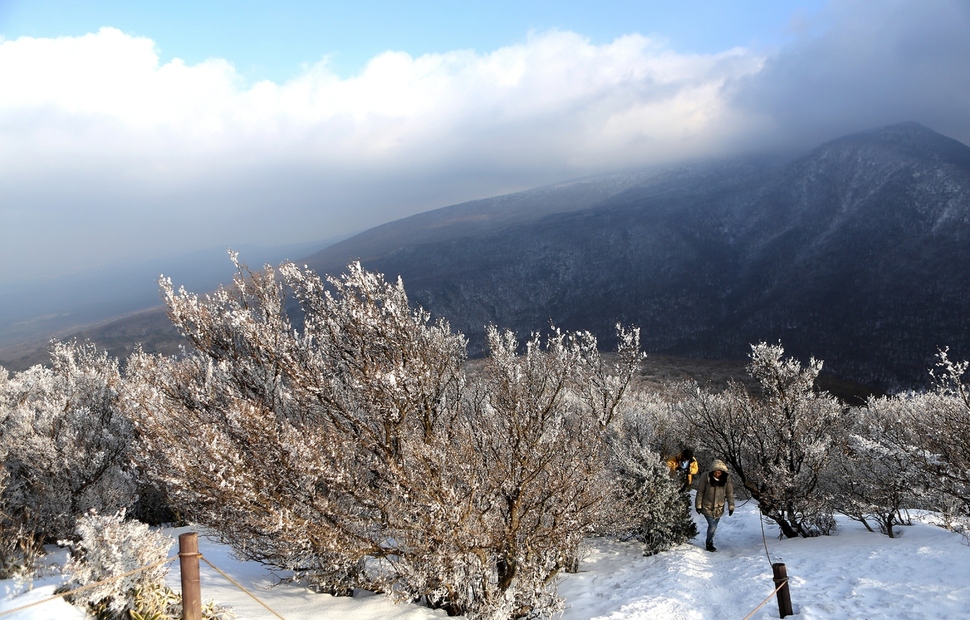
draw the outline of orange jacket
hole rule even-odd
[[[666,462],[673,476],[679,472],[686,473],[687,486],[691,484],[694,476],[698,473],[699,469],[697,459],[692,457],[688,462],[683,461],[680,454],[668,458]]]

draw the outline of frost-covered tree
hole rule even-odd
[[[828,531],[833,523],[819,486],[820,476],[834,453],[833,442],[842,435],[842,406],[833,396],[813,390],[814,382],[822,367],[822,362],[812,359],[805,368],[794,358],[784,358],[783,346],[760,343],[752,346],[748,371],[761,385],[760,398],[751,398],[740,384],[734,384],[720,394],[711,393],[695,384],[686,384],[681,409],[684,418],[696,428],[699,441],[710,451],[729,464],[745,488],[758,502],[763,515],[778,524],[785,537],[808,536]]]
[[[900,414],[907,401],[896,398],[881,398],[870,401],[869,407],[852,409],[853,419],[843,442],[832,447],[837,451],[830,460],[822,485],[829,495],[834,509],[861,523],[870,531],[874,531],[869,522],[874,522],[883,533],[890,537],[896,537],[895,526],[910,524],[907,508],[919,505],[926,493],[928,479],[915,467],[908,447],[912,446],[912,437],[907,428],[900,425]]]
[[[550,608],[556,599],[547,586],[601,507],[599,503],[602,461],[579,459],[598,450],[595,440],[578,451],[561,450],[600,429],[619,399],[604,389],[601,407],[584,406],[579,377],[602,376],[601,384],[626,387],[591,361],[588,339],[556,336],[543,348],[535,340],[520,359],[511,336],[493,337],[497,357],[472,389],[464,372],[465,340],[420,308],[411,308],[403,287],[352,264],[343,276],[324,279],[290,264],[252,274],[239,263],[234,285],[204,298],[162,284],[171,319],[196,350],[178,360],[138,354],[128,362],[130,406],[143,443],[143,462],[188,516],[212,526],[244,556],[292,569],[320,588],[337,593],[361,586],[475,617],[522,617]],[[303,328],[294,327],[285,309],[287,288],[298,303]]]
[[[638,331],[619,330],[620,350],[615,367],[607,368],[596,352],[595,341],[588,333],[567,335],[553,328],[545,340],[535,333],[525,344],[522,354],[518,354],[519,342],[511,332],[488,327],[489,354],[471,397],[474,425],[474,452],[481,460],[491,507],[490,547],[496,555],[497,586],[504,606],[499,617],[526,617],[552,611],[557,603],[548,586],[557,574],[574,566],[583,539],[613,518],[607,511],[616,491],[607,466],[608,453],[603,430],[609,423],[640,360]]]
[[[133,440],[132,429],[119,404],[120,376],[117,362],[91,343],[54,342],[50,345],[52,367],[34,366],[0,383],[0,439],[6,482],[0,501],[0,511],[21,530],[34,533],[41,541],[71,537],[76,517],[92,509],[114,512],[130,505],[135,499],[135,476],[129,464],[129,447]]]

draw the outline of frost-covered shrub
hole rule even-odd
[[[956,501],[951,497],[945,496],[940,498],[938,512],[931,518],[935,524],[948,530],[959,534],[963,537],[966,544],[970,544],[970,516],[968,516],[966,507],[962,502]]]
[[[382,587],[363,571],[365,558],[376,558],[393,567],[402,560],[386,543],[413,539],[430,546],[438,539],[408,533],[446,516],[469,487],[459,480],[460,468],[437,465],[456,458],[443,425],[454,415],[460,395],[464,341],[441,324],[429,324],[427,313],[410,311],[403,290],[359,269],[332,284],[336,291],[323,292],[324,282],[298,271],[287,271],[292,284],[306,300],[305,334],[296,334],[283,308],[283,289],[274,272],[248,273],[241,268],[234,286],[206,299],[167,289],[171,318],[198,350],[180,361],[136,354],[129,362],[130,400],[142,437],[141,461],[189,517],[211,525],[244,556],[292,569],[320,588],[338,593],[365,586]],[[434,514],[444,501],[449,511]]]
[[[643,543],[645,555],[650,555],[669,549],[693,538],[699,532],[691,516],[690,494],[680,490],[681,482],[671,478],[669,469],[661,455],[651,448],[662,440],[656,436],[656,428],[669,418],[669,404],[641,397],[634,407],[623,413],[611,439],[611,457],[610,467],[618,487],[619,496],[616,508],[621,517],[616,524],[625,530],[627,535]]]
[[[183,617],[181,595],[166,586],[163,581],[170,567],[169,555],[174,542],[173,538],[138,521],[126,520],[124,511],[111,515],[88,514],[78,519],[76,526],[77,542],[63,541],[72,551],[64,569],[70,580],[60,589],[67,591],[83,588],[80,592],[70,595],[69,600],[76,605],[83,606],[98,619],[153,620],[177,620]],[[236,616],[228,609],[207,601],[202,607],[202,617],[208,620],[227,620]]]
[[[128,461],[128,449],[133,440],[132,427],[119,408],[120,378],[117,362],[90,344],[55,342],[50,347],[52,367],[35,366],[14,376],[0,385],[1,424],[0,441],[7,481],[0,500],[0,510],[15,523],[45,540],[70,537],[76,517],[92,509],[104,512],[114,512],[131,504],[135,498],[134,476]]]
[[[203,299],[162,282],[171,319],[196,349],[179,360],[136,354],[128,363],[129,404],[141,438],[140,461],[189,517],[212,526],[244,556],[290,569],[316,587],[339,594],[361,586],[477,618],[537,616],[555,608],[554,576],[573,563],[581,540],[606,516],[602,499],[611,495],[601,436],[639,359],[637,335],[623,332],[619,367],[601,363],[590,335],[553,333],[547,340],[534,336],[518,356],[519,342],[510,334],[491,331],[492,356],[473,380],[465,375],[465,339],[421,309],[411,309],[400,280],[395,285],[353,263],[343,277],[323,279],[291,265],[252,274],[240,265],[234,286]],[[285,309],[285,286],[292,290],[301,310],[302,330],[292,325]]]
[[[71,549],[71,555],[65,566],[65,572],[70,578],[64,589],[71,590],[106,580],[103,584],[88,588],[70,596],[71,603],[89,608],[97,617],[118,618],[136,608],[136,597],[141,593],[162,584],[169,565],[163,562],[167,557],[174,542],[172,538],[137,521],[125,521],[123,511],[113,515],[89,514],[78,519],[76,524],[77,542],[64,541]],[[129,571],[154,565],[154,567],[125,576]]]
[[[34,531],[0,513],[0,579],[7,579],[13,577],[29,580],[34,576],[39,560],[44,554],[43,547]]]
[[[34,530],[0,510],[0,580],[13,577],[29,581],[34,577],[38,567],[40,558],[44,555],[44,548],[40,538]],[[6,471],[0,468],[0,496],[2,496],[6,479]]]
[[[691,499],[689,493],[680,491],[680,482],[670,479],[669,470],[659,454],[643,449],[630,451],[617,471],[619,483],[624,492],[623,497],[630,505],[630,510],[635,519],[631,533],[633,538],[643,543],[645,556],[670,549],[695,537],[698,533],[696,525],[691,516]]]
[[[607,465],[609,456],[605,432],[640,361],[639,332],[619,330],[619,354],[615,365],[609,367],[600,361],[591,334],[564,334],[554,329],[545,340],[534,334],[518,356],[519,343],[511,332],[488,328],[489,354],[472,400],[473,452],[482,462],[491,511],[486,514],[496,562],[497,588],[505,604],[511,604],[511,617],[540,616],[554,611],[560,603],[551,593],[550,584],[560,572],[574,567],[584,538],[612,522],[611,500],[616,497],[615,485]]]

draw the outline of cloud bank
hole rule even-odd
[[[764,119],[764,140],[800,146],[847,133],[909,120],[920,122],[939,132],[970,145],[970,48],[970,3],[957,0],[887,0],[876,5],[862,0],[833,1],[814,26],[823,30],[816,36],[804,36],[789,47],[767,58],[763,70],[740,85],[731,105],[745,115]]]
[[[733,49],[710,55],[681,54],[635,33],[598,46],[576,32],[534,32],[522,43],[487,52],[462,50],[416,57],[392,51],[374,57],[358,75],[341,79],[323,61],[289,82],[248,84],[225,59],[190,65],[178,60],[162,65],[153,41],[109,28],[78,38],[0,40],[0,281],[56,272],[69,263],[85,264],[227,244],[295,242],[341,234],[447,204],[599,172],[756,148],[805,147],[844,133],[911,119],[970,143],[970,74],[965,67],[970,54],[970,5],[959,1],[906,2],[891,0],[875,15],[865,2],[836,2],[789,47],[778,50]]]

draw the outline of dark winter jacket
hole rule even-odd
[[[715,460],[707,474],[701,477],[695,500],[695,508],[707,517],[720,518],[724,512],[726,503],[730,512],[735,509],[733,485],[729,475],[727,466],[723,461]],[[714,479],[713,472],[718,470],[724,473],[719,480]]]

